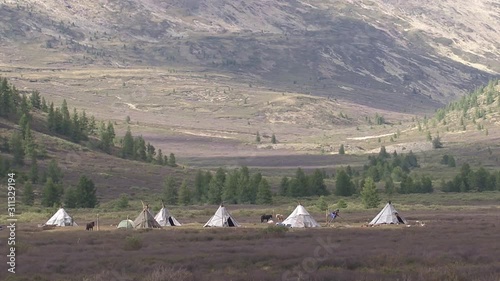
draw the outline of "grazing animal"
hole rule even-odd
[[[89,231],[93,231],[93,227],[95,226],[95,222],[89,222],[91,223],[87,223],[86,226],[86,230]]]
[[[280,214],[276,214],[276,219],[277,217],[278,221],[282,222],[284,220],[284,216]]]
[[[274,216],[270,215],[265,215],[265,214],[261,216],[261,223],[265,221],[267,222]]]

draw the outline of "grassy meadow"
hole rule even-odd
[[[178,281],[195,280],[411,280],[419,281],[437,280],[500,280],[500,265],[497,255],[500,246],[497,242],[500,225],[498,221],[500,193],[496,192],[462,194],[447,194],[395,195],[381,200],[391,200],[396,208],[408,221],[408,225],[366,227],[367,223],[380,211],[385,202],[375,209],[363,209],[360,198],[346,198],[347,208],[341,208],[341,217],[331,225],[325,225],[325,213],[316,206],[317,198],[304,198],[301,202],[322,227],[314,229],[285,229],[260,222],[260,214],[291,214],[297,202],[286,198],[278,198],[273,206],[243,205],[226,205],[227,209],[243,227],[237,228],[202,228],[203,224],[213,215],[218,206],[173,206],[168,209],[183,225],[179,227],[167,227],[160,230],[116,230],[116,224],[124,218],[135,219],[141,208],[140,200],[131,201],[129,209],[115,210],[108,204],[103,204],[97,209],[67,209],[80,226],[43,230],[36,225],[43,223],[54,213],[56,209],[20,208],[16,240],[18,268],[16,275],[0,272],[1,280],[76,280],[81,281],[120,280],[174,280]],[[98,213],[100,224],[99,231],[85,231],[85,223],[96,219]],[[329,209],[337,207],[338,197],[328,196]],[[151,203],[154,213],[160,208],[152,199]]]

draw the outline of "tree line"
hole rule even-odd
[[[198,203],[221,204],[222,202],[230,204],[271,204],[273,201],[271,189],[269,182],[259,173],[251,174],[247,166],[243,166],[232,170],[227,170],[221,167],[215,172],[198,170],[193,183],[193,189],[189,188],[185,180],[180,185],[171,177],[166,177],[164,183],[163,200],[168,204],[177,204],[186,205],[194,203]]]
[[[448,181],[442,180],[441,183],[441,190],[445,192],[480,192],[485,191],[500,190],[500,171],[492,172],[488,171],[483,167],[478,168],[475,172],[468,163],[464,163],[461,167],[459,172],[452,180]]]

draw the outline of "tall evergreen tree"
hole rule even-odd
[[[38,183],[39,177],[38,172],[38,168],[37,159],[36,155],[35,155],[31,157],[31,164],[30,173],[29,178],[30,176],[30,181],[33,183]]]
[[[289,193],[289,178],[285,176],[281,179],[280,186],[280,195],[285,196],[287,196]]]
[[[164,183],[164,187],[163,200],[164,200],[166,204],[173,205],[177,204],[178,194],[174,179],[169,176],[165,178]]]
[[[97,198],[96,193],[97,190],[93,181],[84,175],[80,177],[78,185],[76,188],[76,194],[78,199],[77,202],[77,207],[86,208],[94,208],[97,206],[98,202]]]
[[[361,192],[362,201],[365,208],[375,208],[379,206],[380,200],[374,181],[370,178],[366,178],[363,188]]]
[[[169,159],[168,160],[169,166],[174,167],[176,167],[177,166],[176,161],[176,159],[174,153],[170,153]]]
[[[240,173],[239,181],[238,186],[238,202],[241,203],[251,203],[252,193],[250,185],[250,172],[247,166],[242,166],[239,171]]]
[[[48,112],[48,108],[47,103],[44,97],[42,97],[41,107],[42,111],[47,112]]]
[[[185,206],[190,204],[191,202],[191,192],[188,187],[187,184],[188,183],[184,180],[181,185],[179,192],[178,204],[185,205]]]
[[[277,142],[277,140],[275,134],[273,133],[271,138],[271,142],[272,144],[276,144]]]
[[[47,178],[47,181],[44,187],[43,193],[42,204],[43,206],[48,207],[52,207],[61,203],[61,198],[63,194],[63,190],[61,186],[53,182],[52,178]]]
[[[30,96],[30,102],[32,107],[37,109],[41,109],[42,107],[41,97],[39,92],[37,91],[33,91]]]
[[[35,194],[34,193],[32,184],[29,182],[28,182],[24,185],[24,189],[22,195],[22,203],[28,206],[33,206],[35,198]]]
[[[50,130],[54,132],[56,131],[56,121],[54,105],[55,104],[51,103],[49,108],[48,111],[47,121],[49,130]]]
[[[79,204],[79,200],[78,196],[77,191],[74,187],[68,187],[64,193],[64,204],[66,208],[77,208]]]
[[[21,129],[21,133],[23,141],[25,139],[26,133],[29,127],[29,119],[27,115],[24,112],[19,121],[19,125]]]
[[[223,188],[222,199],[225,202],[229,204],[233,204],[237,203],[238,195],[238,187],[239,183],[240,173],[238,169],[234,169],[233,171],[229,172],[228,176],[226,180]]]
[[[134,139],[134,152],[135,160],[138,160],[145,161],[147,157],[146,149],[146,145],[145,141],[142,136],[139,136]]]
[[[158,149],[158,152],[156,158],[156,164],[160,165],[164,165],[164,161],[163,163],[164,159],[163,154],[161,149]]]
[[[339,196],[351,196],[353,193],[353,185],[351,179],[343,169],[342,169],[337,173],[336,177],[336,181],[335,194]]]
[[[12,160],[14,165],[24,165],[25,150],[23,144],[22,135],[18,132],[14,132],[11,136],[9,147],[13,155],[13,160]]]
[[[272,199],[272,194],[270,186],[267,180],[265,179],[261,179],[260,183],[259,183],[256,202],[257,204],[266,205],[272,204],[273,200]]]
[[[200,170],[198,170],[194,181],[194,190],[193,197],[194,201],[199,203],[202,202],[205,196],[205,190],[206,186],[204,180],[204,175],[202,171]]]
[[[342,143],[339,148],[339,150],[338,154],[342,155],[346,153],[345,152],[344,146]]]
[[[71,126],[71,122],[70,115],[66,100],[64,99],[62,104],[61,107],[62,120],[61,133],[64,135],[69,136],[70,134]]]
[[[47,171],[47,178],[51,178],[51,180],[55,183],[59,183],[62,181],[63,175],[62,171],[55,160],[56,159],[52,159],[49,164]]]
[[[308,182],[309,190],[308,195],[328,195],[328,191],[327,191],[325,182],[324,181],[324,176],[323,172],[319,169],[315,169],[314,173],[310,176],[308,178]]]
[[[70,128],[70,136],[72,141],[77,143],[83,138],[82,135],[81,123],[77,112],[75,108],[71,119]]]
[[[130,130],[130,127],[128,127],[124,137],[123,140],[122,153],[122,157],[128,159],[134,159],[134,140],[132,134]]]

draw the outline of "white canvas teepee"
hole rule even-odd
[[[282,223],[286,226],[290,226],[293,228],[301,228],[320,227],[320,226],[315,220],[301,204],[299,204],[295,209]]]
[[[45,225],[49,225],[62,226],[62,227],[67,226],[78,226],[71,216],[69,216],[67,212],[62,208],[60,208],[45,224]]]
[[[390,200],[385,206],[379,213],[369,224],[370,225],[387,224],[407,224],[407,221],[399,214],[391,203]]]
[[[240,227],[239,223],[236,221],[226,209],[222,204],[215,213],[208,221],[204,226],[205,227]]]
[[[162,209],[156,214],[155,219],[161,226],[181,226],[181,225],[170,213],[166,208],[164,204],[162,204]]]

